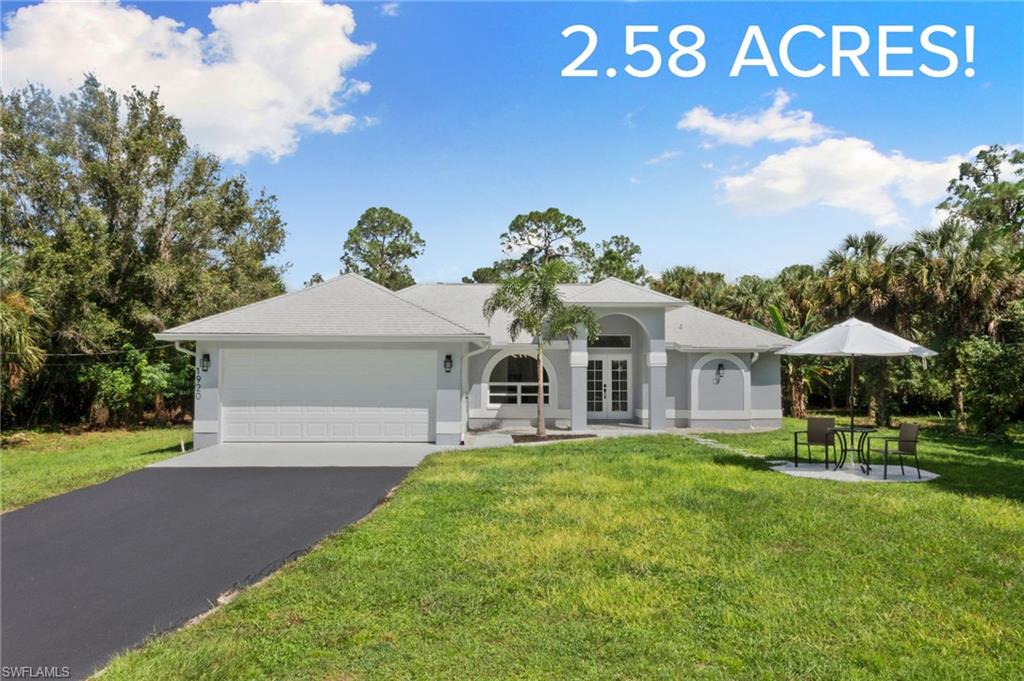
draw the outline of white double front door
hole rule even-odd
[[[631,376],[631,357],[627,355],[603,355],[590,356],[587,368],[587,404],[588,420],[623,419],[632,418],[632,397],[630,388]]]

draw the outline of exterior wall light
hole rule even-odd
[[[717,368],[715,374],[715,382],[719,384],[724,377],[725,371],[724,363],[718,363]]]
[[[209,353],[204,353],[201,358],[200,363],[200,367],[203,372],[207,372],[209,370],[211,362]]]
[[[443,367],[446,373],[451,373],[453,366],[453,360],[451,354],[447,354],[444,358],[443,363]]]

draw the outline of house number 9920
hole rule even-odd
[[[661,49],[652,41],[661,29],[656,25],[626,25],[625,30],[625,53],[630,56],[637,55],[636,64],[631,63],[624,66],[625,73],[635,78],[648,78],[657,74],[665,62],[670,72],[679,78],[691,78],[700,75],[706,69],[706,59],[700,51],[706,41],[703,29],[693,25],[682,25],[674,27],[668,34],[668,44],[673,50],[664,61]],[[583,24],[576,24],[562,30],[562,36],[567,38],[578,33],[587,37],[582,51],[560,72],[563,77],[596,77],[600,74],[596,68],[586,68],[587,62],[596,50],[598,42],[597,32],[591,27]],[[619,73],[614,67],[608,67],[604,74],[611,79]]]

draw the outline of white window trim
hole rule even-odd
[[[524,408],[536,412],[536,404],[493,404],[489,403],[490,391],[490,375],[496,365],[505,358],[516,356],[530,355],[530,353],[515,349],[505,349],[495,354],[484,366],[481,378],[481,385],[480,409],[489,412],[510,410],[518,411]],[[545,409],[558,405],[557,376],[554,366],[546,355],[543,359],[543,365],[548,377],[548,392],[549,400],[545,405]]]
[[[633,334],[629,333],[611,333],[607,334],[600,334],[600,336],[619,337],[626,337],[629,341],[629,345],[625,346],[619,346],[601,347],[591,346],[588,339],[587,346],[586,346],[589,352],[630,352],[634,349],[633,342]]]

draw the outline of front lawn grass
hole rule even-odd
[[[180,453],[180,442],[183,437],[188,448],[192,440],[191,428],[184,427],[158,427],[135,430],[115,430],[74,433],[38,431],[25,431],[14,434],[5,433],[5,444],[0,450],[0,509],[6,511],[75,489],[99,483]]]
[[[1004,492],[1020,487],[1024,472],[1019,449],[993,460],[997,473],[1015,480],[991,479],[993,493],[985,493],[976,453],[951,452],[943,470],[951,484],[848,484],[793,478],[769,471],[762,460],[707,448],[679,437],[664,435],[437,454],[414,471],[390,501],[362,523],[341,532],[204,620],[116,659],[103,675],[104,681],[150,679],[326,679],[544,678],[556,679],[915,678],[1020,679],[1024,648],[1024,507]],[[955,490],[961,475],[972,494]]]

